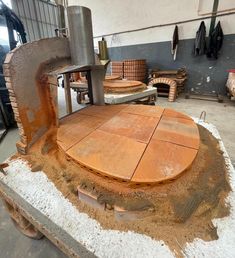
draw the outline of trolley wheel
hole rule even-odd
[[[185,99],[190,99],[190,94],[188,93],[185,94]]]
[[[77,98],[76,96],[77,102],[78,104],[82,104],[82,100],[81,93],[79,92],[77,92]]]
[[[38,240],[42,238],[44,235],[36,228],[23,216],[21,214],[17,207],[15,207],[5,200],[4,201],[5,206],[8,211],[12,221],[15,226],[21,233],[30,238]]]
[[[219,103],[223,103],[223,96],[222,95],[218,95],[218,101]]]

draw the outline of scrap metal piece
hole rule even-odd
[[[3,169],[9,166],[8,163],[1,163],[0,166],[0,172],[4,174],[5,175],[7,175],[6,171]]]

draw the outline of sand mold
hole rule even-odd
[[[67,160],[62,151],[59,150],[55,142],[55,131],[49,132],[38,144],[33,146],[29,155],[23,157],[31,164],[33,172],[41,167],[49,178],[63,194],[68,199],[77,207],[79,211],[87,213],[92,218],[96,219],[104,228],[125,231],[129,230],[150,236],[158,240],[163,240],[170,248],[176,252],[178,257],[182,255],[181,249],[188,242],[192,242],[195,238],[199,238],[208,241],[217,239],[218,235],[216,229],[211,221],[215,218],[227,216],[230,208],[225,205],[225,199],[230,189],[227,178],[226,169],[223,157],[223,153],[219,148],[217,140],[203,127],[199,126],[201,141],[200,149],[197,157],[190,170],[186,172],[174,182],[162,185],[139,187],[132,188],[127,184],[115,181],[95,175],[80,167],[71,160]],[[108,203],[111,208],[116,205],[128,210],[141,210],[146,214],[142,220],[124,222],[116,221],[114,217],[113,211],[105,211],[97,210],[79,201],[77,197],[77,185],[98,196],[98,201]]]

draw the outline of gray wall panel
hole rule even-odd
[[[186,91],[193,91],[196,93],[205,93],[211,94],[215,92],[218,92],[223,95],[227,94],[225,85],[228,73],[227,70],[235,67],[235,34],[225,35],[223,46],[219,58],[216,60],[210,60],[205,56],[195,57],[192,53],[194,43],[194,39],[184,40],[180,40],[177,56],[177,60],[173,62],[173,58],[171,54],[171,42],[165,42],[146,44],[117,47],[109,48],[109,53],[111,60],[119,60],[131,58],[136,59],[143,58],[147,60],[148,66],[149,68],[170,69],[175,69],[185,67],[188,73],[188,80],[186,84]]]

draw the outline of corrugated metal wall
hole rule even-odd
[[[42,38],[55,37],[55,31],[58,27],[58,9],[55,4],[45,0],[12,0],[12,8],[14,11],[24,24],[27,35],[27,41],[30,42]]]

